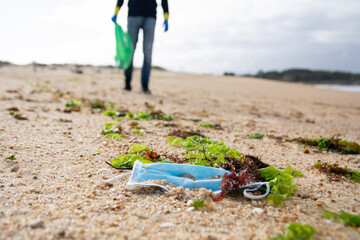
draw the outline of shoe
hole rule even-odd
[[[142,89],[142,93],[144,94],[151,95],[151,91],[148,89]]]
[[[131,79],[126,78],[125,81],[125,86],[124,90],[127,91],[131,91]]]

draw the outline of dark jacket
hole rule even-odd
[[[129,0],[128,3],[129,12],[128,10],[128,16],[135,16],[152,17],[156,18],[156,11],[157,5],[156,0]],[[166,0],[162,0],[161,3],[164,13],[169,13],[168,5],[168,1]],[[123,4],[124,0],[118,0],[117,5],[120,8]]]

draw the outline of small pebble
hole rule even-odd
[[[319,207],[323,206],[324,203],[322,201],[316,200],[315,203],[315,205]]]
[[[41,221],[34,222],[30,224],[30,227],[34,229],[39,228],[44,228],[44,224],[45,225],[43,221],[39,220]]]
[[[160,226],[162,228],[176,228],[177,226],[177,225],[170,222],[166,223],[162,223]]]
[[[253,200],[252,199],[251,204],[256,207],[258,206],[258,205],[257,201]]]
[[[264,209],[260,208],[254,208],[251,212],[258,214],[260,214],[264,212]]]
[[[191,207],[187,208],[187,211],[190,212],[195,210],[195,207]]]

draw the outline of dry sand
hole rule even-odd
[[[70,71],[70,67],[51,67],[37,68],[36,72],[29,66],[8,66],[0,68],[0,136],[1,140],[0,157],[0,239],[238,239],[264,239],[284,232],[285,225],[292,221],[309,224],[319,231],[314,239],[360,239],[360,230],[321,218],[321,214],[324,208],[337,212],[341,210],[360,215],[360,185],[345,179],[334,181],[311,167],[319,160],[360,171],[360,155],[345,155],[310,148],[310,154],[304,154],[304,147],[295,143],[281,143],[267,137],[261,140],[248,140],[248,135],[257,132],[279,136],[315,138],[336,136],[351,141],[360,142],[360,94],[315,88],[311,86],[248,78],[182,74],[163,71],[153,71],[151,83],[152,96],[140,94],[139,73],[135,74],[132,92],[123,92],[123,77],[120,70],[107,68],[84,68],[84,74],[76,74]],[[171,147],[165,141],[165,136],[175,127],[164,127],[162,121],[140,122],[146,133],[142,137],[132,133],[126,119],[122,123],[128,137],[121,142],[107,139],[99,134],[104,122],[111,119],[100,114],[93,114],[86,108],[80,112],[62,113],[67,95],[59,98],[56,93],[65,93],[74,98],[98,99],[112,102],[131,111],[146,110],[145,102],[175,117],[174,123],[185,129],[199,130],[212,139],[221,141],[245,154],[260,156],[263,161],[276,167],[285,167],[289,165],[303,172],[305,177],[295,178],[299,190],[297,194],[282,207],[269,206],[262,201],[251,201],[240,196],[227,198],[214,204],[213,209],[192,212],[186,202],[209,195],[208,191],[201,190],[191,191],[175,188],[165,194],[156,189],[141,188],[132,190],[124,190],[118,185],[107,186],[97,179],[96,172],[102,168],[111,168],[103,162],[113,159],[135,142],[141,143],[160,153],[183,154],[182,150]],[[190,119],[200,119],[204,122],[222,125],[223,130],[202,128]],[[18,120],[11,116],[7,108],[17,107],[28,120]],[[254,213],[256,206],[263,209],[263,213]],[[15,155],[16,160],[4,160],[11,155]],[[312,197],[302,199],[299,195]],[[120,170],[110,169],[116,174]]]

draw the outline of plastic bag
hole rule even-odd
[[[133,55],[134,49],[132,45],[131,39],[129,35],[125,32],[124,32],[122,28],[119,24],[115,23],[115,27],[116,47],[116,54],[115,58],[116,64],[119,68],[126,69],[130,67]]]

